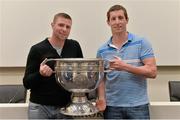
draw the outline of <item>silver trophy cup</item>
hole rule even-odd
[[[60,111],[63,114],[71,116],[79,116],[90,115],[94,114],[98,112],[98,110],[92,102],[88,101],[87,96],[86,98],[86,93],[88,93],[96,89],[98,86],[103,76],[104,70],[103,64],[103,60],[101,59],[92,59],[74,58],[69,58],[65,59],[48,59],[56,61],[55,68],[55,74],[58,85],[59,84],[65,88],[68,91],[72,92],[72,96],[71,98],[72,102],[67,106],[65,108],[61,108]]]

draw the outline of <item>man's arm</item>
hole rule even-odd
[[[143,61],[144,65],[142,66],[133,66],[129,64],[126,63],[119,58],[117,57],[115,57],[115,59],[111,61],[110,62],[110,69],[115,70],[113,69],[118,70],[123,70],[137,75],[141,75],[147,78],[155,78],[157,74],[157,70],[155,58],[153,57],[149,58],[145,58]]]
[[[105,79],[101,80],[101,81],[97,90],[98,96],[98,100],[96,102],[96,107],[97,107],[99,111],[104,111],[106,107],[106,103],[105,94]]]

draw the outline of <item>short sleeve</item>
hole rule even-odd
[[[152,46],[149,41],[145,40],[147,39],[142,39],[141,43],[141,47],[140,56],[141,60],[146,59],[144,58],[149,58],[154,57],[154,54]]]

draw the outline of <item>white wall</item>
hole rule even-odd
[[[70,37],[79,41],[82,47],[85,57],[95,57],[98,47],[108,39],[110,38],[111,32],[106,22],[106,13],[110,6],[116,4],[120,4],[124,5],[127,9],[129,16],[129,20],[128,31],[138,34],[147,38],[152,43],[157,59],[157,65],[180,65],[180,54],[176,53],[180,50],[180,0],[0,0],[0,66],[7,67],[14,67],[25,66],[26,60],[27,55],[31,46],[36,43],[51,35],[51,29],[50,24],[53,17],[55,13],[61,12],[65,12],[69,13],[72,17],[73,21],[72,31]]]
[[[160,66],[162,67],[158,67],[158,69],[157,78],[155,80],[149,79],[148,84],[148,91],[150,99],[150,101],[163,101],[165,102],[170,100],[169,98],[169,94],[168,81],[180,81],[180,66]]]

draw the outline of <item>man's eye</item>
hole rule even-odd
[[[120,20],[124,19],[124,17],[120,16],[117,18]]]
[[[112,20],[116,20],[116,18],[114,17],[112,18],[110,19]]]
[[[70,26],[66,26],[67,29],[70,29]]]
[[[63,24],[59,24],[60,27],[63,27],[65,25]]]

